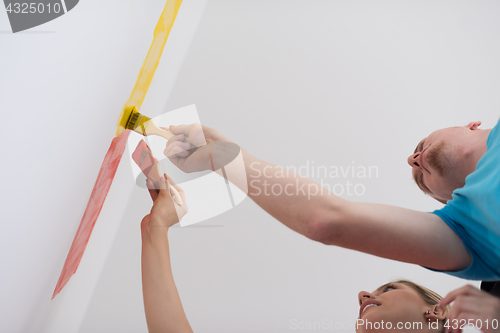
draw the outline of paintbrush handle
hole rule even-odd
[[[154,135],[160,136],[168,140],[172,137],[174,136],[170,131],[164,130],[160,128],[155,124],[153,120],[149,120],[146,125],[145,132],[145,136]],[[191,145],[191,148],[195,146],[191,144],[187,138],[185,138],[183,142]]]
[[[176,188],[169,183],[168,182],[168,186],[170,190],[173,200],[176,204],[180,206],[183,205],[183,202],[181,197],[179,193]]]
[[[169,131],[165,130],[164,130],[160,128],[155,124],[153,120],[149,120],[146,125],[145,132],[145,136],[154,135],[160,136],[168,140],[174,135]]]

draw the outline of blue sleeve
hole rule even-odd
[[[475,268],[474,270],[475,262],[475,255],[467,236],[465,232],[461,226],[455,223],[451,217],[450,218],[451,213],[448,208],[448,206],[446,206],[439,210],[435,210],[433,213],[441,218],[459,237],[462,241],[467,251],[471,254],[472,260],[471,264],[467,268],[463,270],[457,271],[443,271],[435,270],[430,268],[424,267],[432,271],[440,272],[461,278],[470,279],[475,279]]]

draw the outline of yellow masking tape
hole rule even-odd
[[[117,123],[119,124],[126,111],[131,109],[134,105],[139,112],[159,62],[165,45],[181,4],[183,0],[168,0],[154,31],[154,37],[148,53],[144,61],[134,88],[129,99],[126,103]],[[119,125],[116,135],[119,135],[125,130]]]

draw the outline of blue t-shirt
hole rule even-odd
[[[467,279],[491,281],[500,280],[500,120],[489,134],[487,141],[487,150],[478,163],[475,171],[466,177],[465,186],[454,191],[451,199],[444,208],[434,211],[462,240],[464,245],[472,257],[472,264],[467,268],[460,271],[445,271],[444,273]]]

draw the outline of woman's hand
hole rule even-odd
[[[149,333],[164,333],[168,332],[183,333],[193,333],[185,313],[173,277],[170,262],[170,254],[168,238],[168,228],[179,221],[187,212],[186,200],[183,190],[165,175],[158,180],[148,179],[147,185],[154,203],[150,213],[144,217],[141,224],[142,236],[142,255],[141,259],[144,306]],[[180,206],[174,202],[169,187],[169,181],[179,193],[183,202]]]
[[[187,208],[185,194],[181,187],[175,184],[172,179],[168,178],[164,173],[164,177],[160,177],[160,179],[156,181],[152,179],[148,179],[146,183],[154,203],[150,213],[144,217],[141,223],[141,229],[144,231],[149,228],[156,227],[161,227],[168,228],[177,223],[178,223],[187,212]],[[172,197],[172,192],[169,186],[173,186],[179,193],[182,199],[182,204],[180,205],[175,203]]]
[[[453,302],[447,318],[447,322],[450,327],[446,327],[446,332],[462,332],[461,327],[466,326],[463,324],[472,324],[485,333],[496,333],[500,332],[500,298],[480,290],[470,285],[466,285],[447,294],[439,303],[440,306],[445,306]]]

